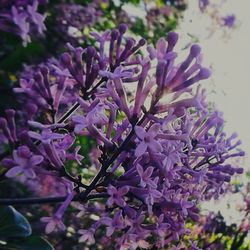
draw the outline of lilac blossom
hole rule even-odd
[[[12,33],[20,37],[23,41],[24,45],[31,41],[31,37],[38,36],[43,36],[46,29],[44,22],[46,16],[38,12],[38,6],[41,1],[24,1],[23,2],[13,1],[13,3],[9,5],[1,6],[0,11],[0,29],[6,32]]]
[[[65,211],[69,205],[73,198],[75,194],[74,190],[73,192],[68,193],[67,197],[60,207],[57,210],[55,214],[51,217],[43,217],[42,216],[41,221],[47,223],[45,231],[49,234],[55,230],[65,230],[66,228],[63,222],[62,221],[62,217]]]
[[[122,211],[116,211],[114,215],[113,219],[106,217],[102,218],[102,223],[106,225],[106,235],[109,237],[113,234],[115,230],[124,228],[124,222],[122,221],[121,212]]]
[[[63,3],[63,2],[56,5],[53,11],[61,15],[55,15],[55,27],[54,32],[58,33],[62,37],[65,42],[69,42],[75,45],[82,44],[86,38],[85,31],[87,30],[100,20],[99,20],[103,14],[99,4],[92,2],[85,6],[79,4],[73,3]],[[59,42],[62,43],[62,41]]]
[[[202,12],[204,12],[209,4],[209,0],[199,0],[199,7]]]
[[[16,111],[12,109],[7,109],[5,110],[6,118],[1,116],[0,121],[0,131],[2,131],[3,139],[9,140],[7,141],[12,145],[16,143],[17,139],[17,133],[15,117]]]
[[[161,247],[165,246],[164,245],[164,239],[166,235],[166,230],[171,226],[167,223],[164,223],[164,214],[161,214],[158,218],[156,225],[155,233],[159,236],[161,242],[160,243]]]
[[[222,9],[222,5],[225,4],[226,1],[218,1],[202,0],[198,0],[199,8],[202,13],[202,14],[206,14],[209,15],[213,22],[213,24],[218,24],[216,25],[220,28],[225,27],[229,28],[229,29],[234,27],[235,25],[236,18],[235,14],[230,14],[225,16],[220,13],[220,9]],[[212,29],[213,29],[217,27],[213,25]],[[214,32],[213,30],[210,31]]]
[[[127,204],[126,203],[124,200],[123,196],[128,193],[129,189],[127,186],[117,189],[113,186],[111,184],[108,188],[108,193],[110,196],[107,202],[108,207],[109,206],[112,206],[114,204],[119,205],[117,206],[123,207]]]
[[[41,134],[40,134],[36,132],[31,131],[29,132],[29,136],[34,139],[40,140],[41,142],[45,144],[49,144],[52,141],[58,139],[62,139],[64,136],[62,134],[54,133],[49,129],[46,129],[42,130]]]
[[[82,230],[84,229],[78,230],[79,235],[80,233],[81,235],[79,239],[79,242],[89,242],[91,244],[95,243],[95,239],[94,236],[95,230],[90,228],[89,230]]]
[[[137,147],[135,153],[136,156],[139,157],[145,153],[149,149],[154,152],[160,152],[162,151],[162,147],[161,145],[155,138],[160,129],[159,124],[155,124],[150,127],[148,131],[145,131],[142,127],[138,126],[135,127],[135,132],[138,137],[141,141]]]
[[[20,174],[24,175],[28,178],[35,178],[36,175],[34,169],[44,160],[43,156],[39,155],[34,155],[27,146],[20,146],[18,149],[13,151],[13,167],[7,171],[6,176],[9,177],[15,177]]]
[[[231,28],[235,25],[235,21],[236,19],[235,15],[231,14],[233,15],[228,15],[224,17],[222,17],[222,19],[223,25],[229,28]]]
[[[156,46],[146,45],[144,38],[138,41],[125,35],[127,27],[123,24],[117,28],[99,35],[92,33],[96,44],[84,48],[67,45],[68,51],[62,54],[61,59],[32,70],[29,76],[24,76],[19,86],[15,90],[17,94],[35,104],[41,112],[31,116],[31,120],[27,121],[28,113],[22,110],[18,113],[25,130],[13,127],[13,112],[7,112],[0,120],[1,132],[4,136],[4,142],[10,141],[14,150],[12,156],[2,159],[9,172],[15,172],[16,162],[23,168],[23,160],[17,145],[19,141],[31,150],[30,154],[36,156],[42,155],[32,166],[37,169],[36,173],[52,176],[69,188],[67,197],[55,214],[41,220],[48,223],[46,229],[47,233],[64,228],[63,215],[73,199],[77,199],[83,208],[78,218],[87,219],[91,223],[79,232],[81,242],[87,241],[94,244],[100,228],[106,225],[106,236],[110,237],[110,245],[118,249],[148,248],[151,244],[161,247],[173,246],[176,241],[180,241],[189,231],[186,227],[186,221],[196,221],[199,216],[199,205],[202,201],[220,197],[228,188],[232,176],[242,173],[243,169],[228,160],[242,157],[244,153],[239,147],[241,142],[236,139],[236,135],[228,136],[223,130],[224,121],[221,112],[215,110],[211,111],[201,86],[194,89],[194,85],[210,77],[210,70],[202,66],[201,57],[201,48],[197,45],[192,45],[187,56],[182,62],[176,63],[177,54],[174,49],[179,37],[176,33],[170,32],[166,39],[160,39]],[[81,145],[85,150],[85,144],[79,145],[80,139],[91,140],[91,159],[80,166],[82,158],[79,152]],[[66,167],[73,159],[72,172],[68,172]],[[191,242],[186,246],[195,249],[196,245]],[[135,88],[135,93],[128,90],[130,86]],[[93,220],[90,214],[96,215]],[[87,201],[95,198],[95,202]],[[115,237],[117,232],[121,237]]]
[[[93,106],[88,109],[90,109],[86,116],[86,117],[78,115],[72,117],[72,120],[75,124],[75,131],[76,133],[80,133],[83,129],[94,124],[97,125],[103,125],[107,123],[108,122],[108,118],[105,115],[105,108],[103,104],[97,104],[94,108]]]
[[[137,167],[137,171],[140,177],[140,184],[142,187],[146,187],[147,185],[150,186],[155,187],[155,182],[150,179],[152,178],[150,178],[152,174],[154,169],[153,167],[149,167],[144,171],[141,165],[138,164]]]
[[[42,216],[41,221],[47,223],[45,230],[46,233],[48,234],[56,230],[65,230],[66,228],[62,221],[61,222],[61,218],[55,215],[52,217],[43,217]]]

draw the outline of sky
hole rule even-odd
[[[250,17],[249,13],[250,7],[250,0],[227,0],[220,6],[219,10],[222,16],[229,14],[236,14],[236,29],[226,31],[218,26],[216,31],[211,35],[208,29],[211,28],[211,18],[204,14],[198,12],[197,0],[190,0],[188,11],[185,11],[183,19],[178,30],[181,35],[180,41],[184,44],[190,42],[190,36],[187,35],[188,33],[199,38],[198,42],[202,48],[203,54],[204,64],[212,67],[212,76],[209,81],[203,82],[203,86],[207,85],[208,93],[208,101],[213,101],[218,109],[224,112],[224,118],[226,122],[225,129],[228,133],[237,132],[242,142],[242,147],[246,152],[246,158],[243,163],[245,167],[250,169]],[[217,3],[223,1],[217,0]]]
[[[250,17],[249,13],[250,7],[250,0],[225,0],[220,9],[222,15],[235,14],[237,19],[236,28],[225,32],[225,29],[218,27],[212,35],[208,30],[211,26],[211,19],[198,11],[197,0],[189,0],[189,9],[185,11],[183,19],[178,30],[181,35],[180,39],[182,47],[190,42],[190,34],[199,38],[198,42],[202,48],[204,64],[212,68],[212,76],[210,80],[206,80],[201,84],[207,88],[207,99],[215,103],[216,107],[224,113],[225,125],[225,131],[229,133],[237,132],[242,142],[242,148],[246,153],[245,159],[241,162],[246,170],[250,169]],[[234,223],[239,224],[245,214],[239,212],[237,208],[238,204],[242,204],[242,197],[239,193],[233,195],[229,194],[218,201],[214,201],[203,204],[203,208],[214,211],[220,210],[228,224]],[[246,181],[246,177],[240,176],[241,180]],[[221,2],[219,0],[214,1]]]

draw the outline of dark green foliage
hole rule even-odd
[[[1,207],[0,212],[0,237],[6,238],[13,237],[26,237],[31,235],[31,228],[29,224],[29,223],[24,216],[23,216],[11,206],[7,206],[5,207]]]
[[[4,246],[1,246],[1,249],[18,250],[52,250],[54,249],[48,241],[38,236],[31,236],[29,237],[28,237],[20,239],[15,239],[8,243]]]
[[[0,249],[23,250],[53,250],[53,247],[44,239],[38,236],[31,235],[32,231],[29,223],[26,218],[11,206],[4,206],[6,207],[1,207],[0,212]]]

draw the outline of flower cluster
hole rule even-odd
[[[55,17],[55,21],[54,28],[52,27],[53,31],[58,34],[61,39],[63,43],[70,42],[72,45],[77,44],[82,44],[86,38],[85,33],[98,22],[100,22],[100,18],[103,14],[103,13],[100,7],[100,3],[97,1],[93,1],[93,2],[85,6],[77,4],[63,3],[56,5],[53,10],[53,13],[60,13],[60,15],[53,14]]]
[[[40,4],[44,5],[48,1],[44,0],[29,0],[23,1],[17,0],[1,1],[0,8],[0,30],[7,32],[12,33],[18,36],[22,39],[24,44],[26,44],[31,41],[31,37],[42,36],[46,28],[44,22],[46,16],[38,12],[38,5]]]
[[[237,135],[227,136],[223,131],[223,118],[219,111],[211,111],[205,99],[205,91],[199,86],[195,91],[191,87],[196,83],[209,77],[211,71],[201,65],[201,48],[196,44],[192,46],[184,62],[176,63],[175,46],[178,40],[178,35],[170,31],[165,39],[161,38],[155,46],[147,45],[144,39],[136,40],[126,35],[127,25],[121,24],[118,29],[109,30],[102,33],[91,33],[96,44],[85,48],[68,45],[68,52],[63,53],[59,61],[41,67],[28,79],[22,79],[15,92],[30,102],[34,107],[33,116],[23,110],[18,111],[21,127],[14,128],[14,111],[6,111],[6,118],[1,118],[0,128],[5,142],[9,141],[13,150],[12,157],[6,157],[2,161],[6,168],[8,177],[24,175],[28,178],[35,178],[40,175],[49,175],[56,176],[60,183],[64,183],[67,194],[65,200],[51,217],[42,218],[42,222],[47,222],[46,230],[48,234],[54,230],[65,228],[61,218],[73,199],[81,203],[84,211],[82,218],[89,218],[89,213],[95,214],[99,219],[93,220],[92,225],[79,231],[81,241],[95,242],[95,233],[105,227],[107,237],[111,237],[111,241],[106,241],[105,245],[114,244],[116,249],[131,249],[155,247],[173,247],[174,243],[190,232],[184,225],[189,220],[197,221],[199,217],[199,203],[205,199],[218,198],[227,188],[233,175],[242,173],[243,169],[228,162],[229,158],[243,156],[244,152],[238,149],[240,141],[235,140]],[[80,148],[77,144],[77,138],[85,138],[92,139],[96,147],[98,157],[93,165],[88,164],[80,166],[83,158],[79,153]],[[73,159],[76,176],[69,174],[67,166]],[[95,177],[87,184],[88,179],[84,177],[84,170],[93,172]],[[195,243],[190,242],[190,249],[198,249]],[[94,206],[89,199],[95,199],[98,205]],[[50,118],[44,118],[45,112]]]

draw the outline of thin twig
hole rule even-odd
[[[123,142],[122,144],[108,160],[104,162],[100,170],[96,176],[94,178],[90,184],[82,194],[80,194],[83,200],[88,197],[89,193],[95,188],[101,178],[105,176],[107,170],[110,166],[121,153],[126,147],[134,135],[134,129],[132,129],[127,137]],[[146,115],[144,115],[137,125],[141,125],[145,119],[146,117]]]
[[[81,105],[77,102],[75,103],[74,103],[72,107],[58,120],[58,123],[62,123],[66,121],[80,106]]]
[[[53,203],[62,202],[68,197],[66,196],[59,196],[55,197],[51,197],[35,198],[14,198],[4,199],[0,199],[0,206],[7,205],[19,205],[36,204]],[[107,198],[109,194],[105,193],[96,193],[98,194],[93,194],[88,196],[87,199],[85,197],[84,201],[92,199],[103,198]],[[82,201],[80,194],[77,194],[73,199],[73,201]]]

